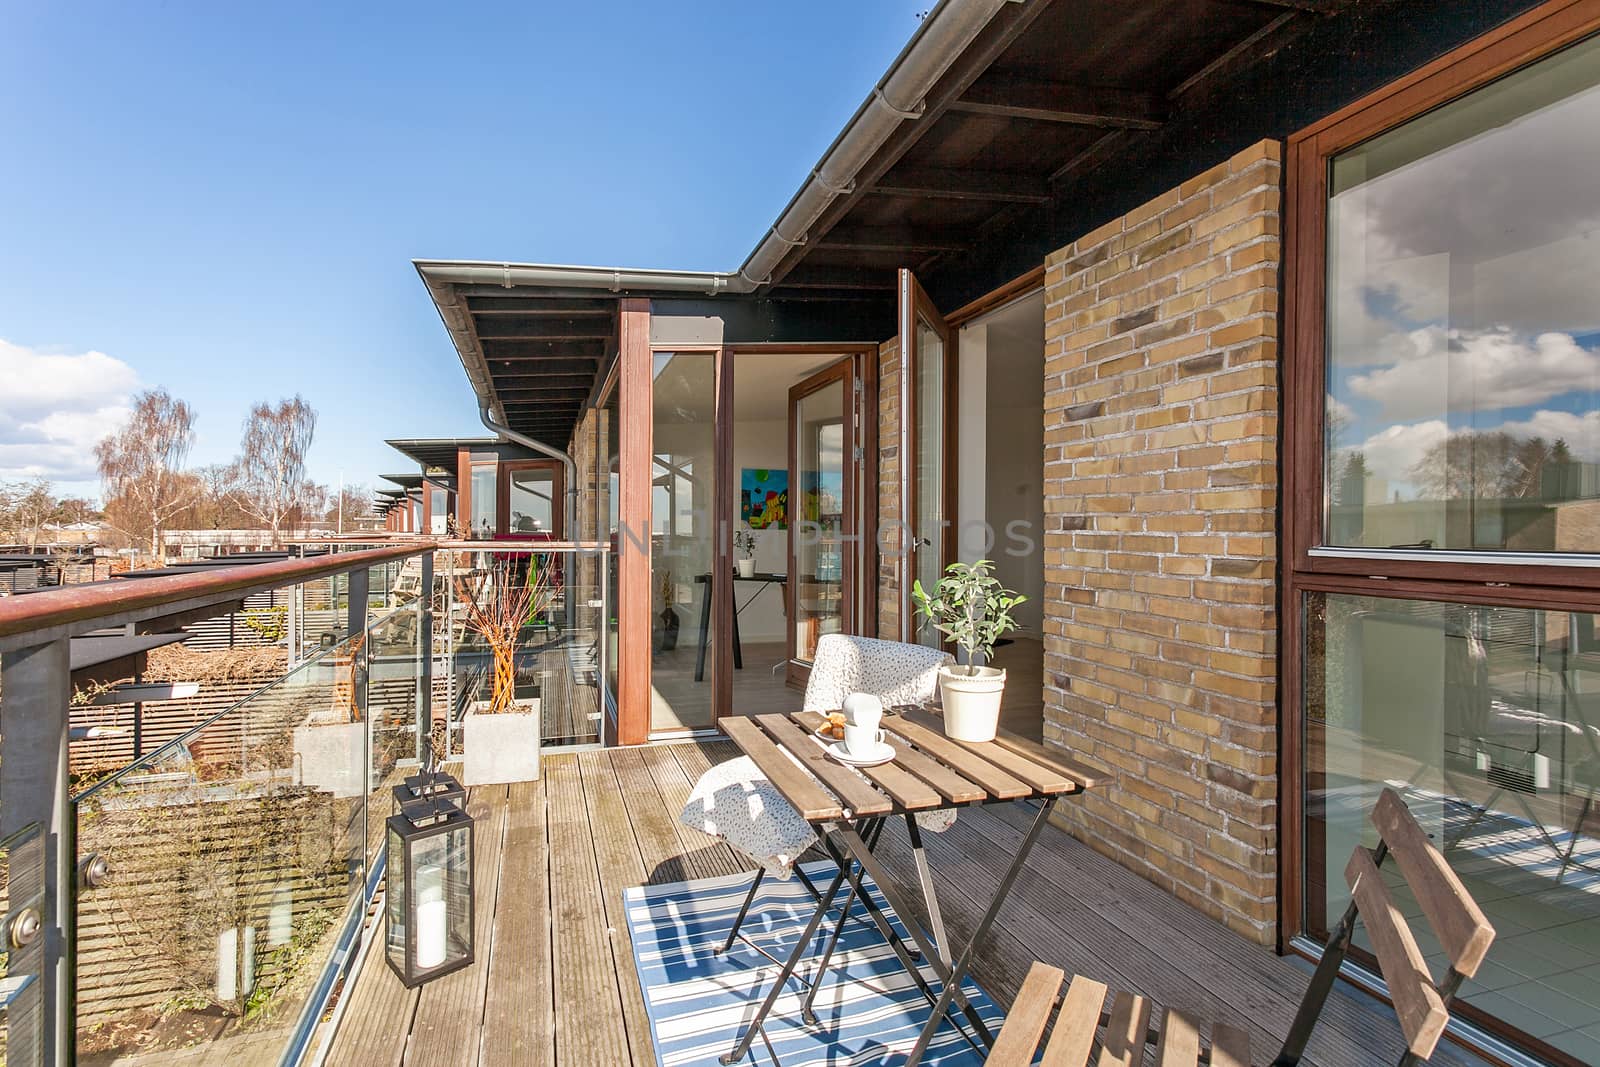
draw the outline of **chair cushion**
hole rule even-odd
[[[822,711],[838,709],[846,696],[858,691],[879,696],[886,708],[903,704],[927,704],[937,695],[937,670],[942,665],[953,662],[953,657],[941,650],[920,645],[840,634],[828,634],[819,638],[804,698],[804,711]]]
[[[811,827],[748,757],[739,757],[709,768],[696,782],[680,818],[685,825],[721,839],[773,875],[786,880],[799,857],[819,839]]]
[[[828,711],[840,708],[846,696],[859,692],[877,695],[886,708],[905,704],[924,705],[932,702],[938,691],[938,667],[955,661],[947,652],[926,646],[843,634],[828,634],[819,638],[804,698],[804,711]],[[918,828],[931,832],[943,832],[957,821],[954,808],[917,814]]]

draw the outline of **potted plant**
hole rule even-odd
[[[962,741],[990,741],[996,734],[1006,675],[1004,670],[987,666],[997,639],[1018,625],[1010,611],[1027,597],[1005,588],[993,574],[993,561],[980,560],[971,564],[951,563],[930,594],[916,581],[912,596],[920,617],[963,649],[967,663],[940,667],[938,671],[946,734]]]
[[[540,699],[516,700],[516,650],[523,629],[548,609],[552,594],[547,570],[530,558],[525,573],[514,557],[494,561],[486,574],[478,576],[475,589],[462,582],[458,587],[457,600],[465,605],[466,626],[483,638],[491,656],[492,676],[489,700],[475,703],[463,723],[464,738],[463,781],[464,785],[495,784],[533,780],[539,778],[540,724]]]
[[[736,562],[738,575],[743,578],[752,578],[755,573],[755,554],[758,542],[753,530],[746,527],[734,531],[734,546],[740,555]]]

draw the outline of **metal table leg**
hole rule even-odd
[[[845,878],[845,870],[841,868],[820,898],[812,916],[781,969],[766,997],[732,1050],[719,1058],[719,1062],[724,1065],[734,1064],[745,1056],[757,1034],[761,1032],[765,1020],[807,949]]]
[[[994,898],[975,929],[971,938],[954,965],[941,975],[945,984],[934,1009],[906,1060],[905,1067],[917,1067],[941,1021],[944,1013],[970,968],[978,945],[983,942],[992,923],[1006,899],[1021,869],[1045,825],[1059,797],[1051,796],[1044,800],[1031,827],[1021,843],[1017,853],[998,886]],[[944,972],[943,964],[937,960],[932,961],[937,971]]]

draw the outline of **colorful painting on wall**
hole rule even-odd
[[[788,471],[744,468],[741,475],[740,517],[750,529],[786,529],[788,517]]]

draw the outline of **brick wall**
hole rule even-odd
[[[1275,546],[1280,151],[1276,142],[1262,142],[1058,251],[1046,260],[1045,467],[1046,523],[1045,736],[1114,774],[1112,785],[1062,809],[1072,832],[1170,892],[1264,944],[1275,936],[1276,845]]]

